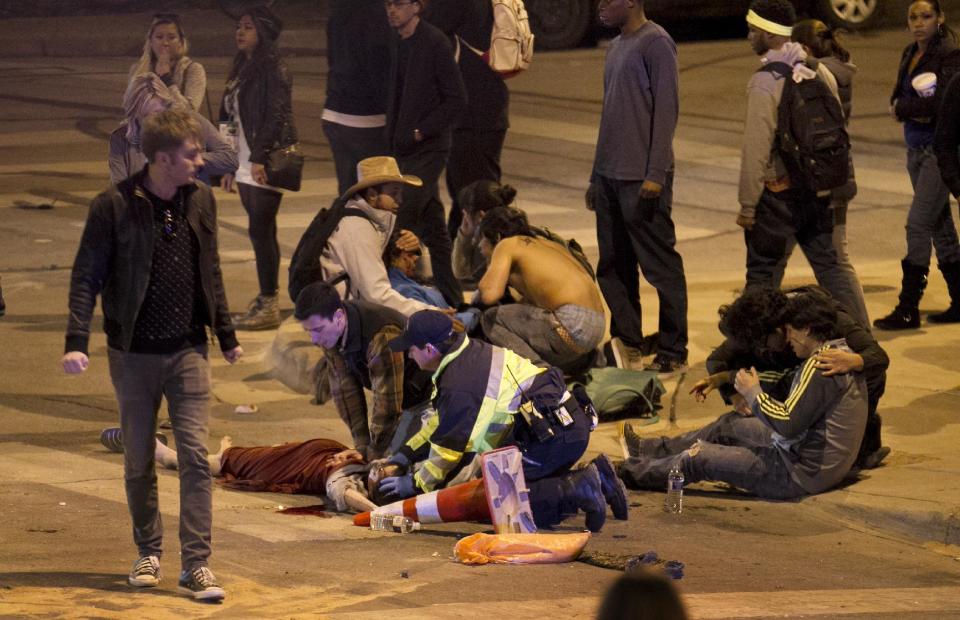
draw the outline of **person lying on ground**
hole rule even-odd
[[[234,447],[230,436],[225,436],[220,443],[220,451],[207,457],[212,476],[219,477],[221,486],[235,490],[325,496],[334,503],[338,512],[361,512],[374,510],[378,507],[369,497],[368,479],[378,481],[367,473],[370,469],[359,452],[347,448],[335,440],[320,438],[268,447]],[[607,502],[611,504],[618,518],[625,518],[627,509],[626,491],[616,476],[609,460],[603,454],[588,466],[561,476],[529,483],[529,498],[535,524],[539,527],[552,527],[583,510],[586,515],[586,526],[592,531],[599,531],[605,521]],[[155,438],[155,459],[163,468],[178,469],[177,453]],[[120,428],[105,429],[104,434],[119,434]],[[102,443],[112,450],[116,450],[101,438]]]
[[[601,295],[591,275],[564,245],[553,240],[534,235],[523,211],[500,206],[488,212],[480,225],[480,248],[489,261],[488,269],[479,284],[477,299],[483,305],[492,306],[484,312],[482,323],[484,334],[493,344],[507,348],[541,366],[556,366],[566,373],[572,373],[589,366],[596,357],[596,350],[603,338],[606,324]],[[523,297],[521,303],[495,305],[505,294],[509,285]]]
[[[331,439],[318,438],[300,442],[286,443],[276,446],[236,447],[228,435],[221,439],[219,452],[206,455],[211,475],[220,479],[220,484],[227,488],[246,491],[327,496],[336,506],[337,511],[368,511],[377,507],[368,497],[365,483],[368,468],[362,454]],[[155,437],[154,460],[166,469],[178,470],[178,453]],[[109,450],[123,452],[122,443],[115,441],[121,431],[117,428],[108,428],[101,435],[101,441]]]
[[[783,312],[787,338],[796,355],[805,361],[778,386],[762,385],[756,367],[742,368],[736,374],[735,387],[749,408],[748,413],[730,412],[703,428],[672,438],[647,438],[627,437],[625,443],[629,456],[617,472],[630,487],[663,490],[669,471],[675,466],[680,468],[687,483],[707,480],[723,482],[767,499],[790,499],[823,492],[835,486],[848,474],[856,459],[867,418],[867,398],[865,381],[861,373],[834,373],[821,367],[820,357],[831,350],[850,351],[842,339],[835,340],[836,312],[830,300],[813,293],[802,293],[789,298]],[[789,379],[789,390],[782,390]]]

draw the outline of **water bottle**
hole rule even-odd
[[[680,514],[682,510],[684,476],[678,464],[675,464],[668,473],[667,482],[666,494],[664,506],[664,511],[669,513]]]
[[[372,513],[370,517],[370,529],[377,531],[387,531],[405,534],[413,531],[420,530],[421,524],[401,515],[389,515]]]

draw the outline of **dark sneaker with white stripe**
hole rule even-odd
[[[134,563],[128,578],[129,584],[136,587],[154,587],[158,585],[161,579],[160,564],[159,558],[154,555],[142,556]]]
[[[124,452],[122,436],[122,429],[119,427],[112,427],[102,430],[100,437],[100,441],[103,446],[111,452],[120,453]],[[167,446],[168,442],[167,437],[162,433],[159,432],[154,435],[159,442]]]
[[[182,572],[177,586],[180,593],[190,596],[196,600],[208,602],[218,602],[224,600],[225,592],[216,579],[211,570],[205,566],[197,566],[187,571]]]

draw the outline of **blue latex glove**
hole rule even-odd
[[[378,487],[378,491],[384,501],[396,501],[408,498],[417,494],[416,488],[412,474],[408,474],[403,476],[388,477],[381,480]]]
[[[386,462],[388,464],[396,465],[400,467],[405,470],[410,466],[410,462],[406,456],[402,452],[397,452],[389,457]]]

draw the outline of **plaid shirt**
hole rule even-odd
[[[356,448],[361,451],[371,449],[379,454],[383,453],[391,441],[402,410],[404,370],[404,353],[393,353],[388,346],[389,341],[401,334],[402,326],[391,323],[381,324],[368,340],[361,331],[367,326],[361,321],[360,312],[364,311],[363,302],[347,302],[346,306],[348,314],[348,324],[344,342],[337,348],[324,350],[329,363],[329,379],[332,399],[340,416],[349,428]],[[364,392],[365,386],[372,391],[372,409],[369,413]],[[387,309],[377,308],[374,312]]]

